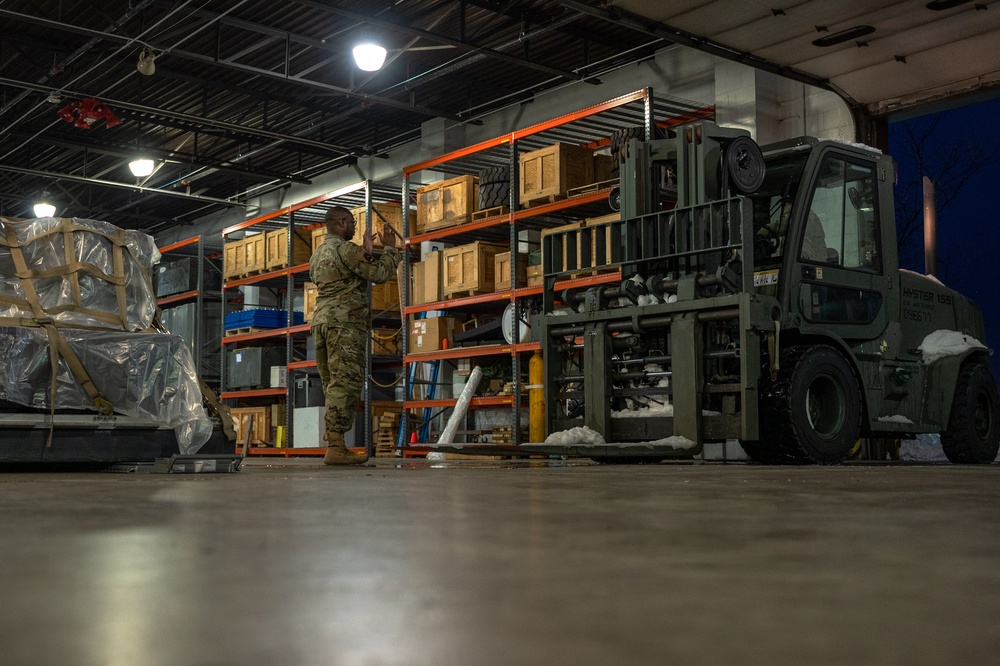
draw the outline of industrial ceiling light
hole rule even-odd
[[[140,157],[133,160],[129,164],[129,168],[133,175],[138,178],[142,178],[151,175],[154,169],[154,161],[151,159]]]
[[[357,65],[362,70],[372,72],[377,71],[383,66],[388,51],[382,46],[372,43],[364,43],[358,45],[353,48],[353,55]]]
[[[45,218],[54,217],[56,209],[54,205],[50,203],[51,199],[50,195],[47,191],[43,191],[40,200],[33,207],[33,211],[36,218]]]
[[[140,54],[137,64],[137,69],[140,74],[147,76],[153,75],[155,72],[155,55],[149,49],[144,49]]]

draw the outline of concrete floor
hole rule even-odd
[[[618,664],[987,664],[1000,659],[1000,467],[864,466],[772,468],[746,465],[688,464],[617,468],[577,463],[413,463],[391,460],[362,469],[326,469],[315,460],[254,463],[234,475],[1,474],[0,478],[2,590],[0,664],[335,664],[339,665]]]

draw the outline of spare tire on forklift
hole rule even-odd
[[[995,383],[987,367],[980,360],[970,359],[962,366],[956,385],[947,430],[941,433],[942,449],[950,462],[960,464],[988,464],[995,460],[1000,449],[1000,404]]]

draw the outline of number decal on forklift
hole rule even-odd
[[[769,285],[773,284],[777,284],[778,280],[779,271],[777,268],[772,270],[754,272],[754,286],[757,287]]]

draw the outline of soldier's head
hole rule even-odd
[[[344,207],[339,206],[329,209],[325,216],[325,221],[328,233],[338,236],[345,240],[350,240],[354,237],[356,223],[353,215],[350,210]]]

